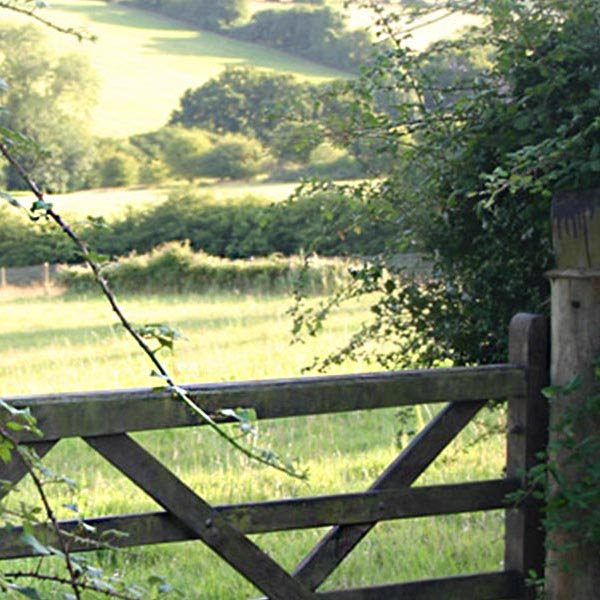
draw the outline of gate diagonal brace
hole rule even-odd
[[[487,402],[483,400],[464,402],[454,402],[447,405],[411,442],[368,489],[372,491],[385,489],[409,487],[426,469],[472,419]],[[328,532],[298,566],[293,573],[294,577],[311,590],[315,591],[341,563],[377,523],[373,522],[357,525],[335,526]]]
[[[230,524],[211,506],[179,479],[152,455],[126,434],[83,438],[86,442],[154,500],[197,535],[201,540],[272,600],[310,600],[317,597],[300,582],[295,579],[248,538]]]

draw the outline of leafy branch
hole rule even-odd
[[[0,400],[0,407],[3,411],[3,417],[0,423],[0,460],[6,464],[15,459],[20,461],[30,476],[41,503],[45,524],[53,533],[58,547],[41,542],[36,535],[39,524],[39,507],[20,502],[19,508],[11,509],[0,505],[0,514],[9,524],[15,522],[20,523],[23,529],[22,540],[26,543],[41,557],[52,556],[61,558],[68,575],[50,574],[41,572],[41,561],[35,570],[0,573],[0,590],[14,597],[24,597],[41,600],[39,592],[29,584],[19,584],[20,580],[50,582],[63,588],[68,588],[72,591],[65,594],[65,598],[81,600],[83,591],[93,591],[106,597],[128,600],[137,600],[139,594],[127,586],[117,586],[115,578],[105,578],[102,570],[87,563],[84,559],[73,556],[70,550],[72,542],[82,537],[62,530],[46,489],[49,484],[58,483],[72,487],[73,483],[64,477],[57,477],[43,465],[37,453],[30,447],[19,444],[18,437],[19,432],[27,431],[36,435],[41,434],[32,415],[28,409],[18,409]],[[10,490],[10,486],[4,486],[2,490],[3,496]],[[103,547],[101,543],[89,541],[98,547]]]

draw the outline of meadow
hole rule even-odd
[[[100,188],[63,194],[49,195],[48,199],[57,210],[78,219],[85,219],[88,215],[99,216],[109,219],[123,215],[129,207],[139,210],[161,203],[172,193],[189,189],[210,196],[217,202],[242,200],[248,197],[259,199],[265,203],[271,203],[283,201],[291,195],[297,187],[298,183],[268,183],[241,181],[239,182],[224,182],[192,187],[187,184],[178,184],[174,182],[157,187],[153,186],[141,186],[117,188]],[[16,197],[29,198],[27,194],[16,193]]]
[[[367,487],[396,455],[398,422],[394,410],[373,411],[261,423],[259,443],[297,460],[310,472],[307,484],[249,463],[201,428],[148,433],[135,436],[211,503],[225,503],[362,490]],[[321,338],[290,346],[290,320],[286,313],[291,301],[288,297],[223,295],[213,296],[182,295],[178,296],[125,297],[122,302],[134,323],[167,322],[184,333],[172,356],[164,358],[179,382],[228,381],[296,376],[318,355],[337,348],[359,322],[369,316],[365,302],[341,309]],[[109,309],[100,298],[46,295],[29,291],[29,296],[7,292],[0,293],[0,310],[3,322],[0,350],[0,389],[3,397],[24,394],[155,385],[149,374],[150,366],[115,324]],[[502,512],[490,512],[431,519],[427,518],[378,525],[323,588],[331,588],[498,569],[502,558]],[[162,575],[188,599],[233,599],[258,596],[258,592],[201,545],[190,542],[120,551],[106,551],[95,557],[109,571],[119,571],[130,580],[143,582],[149,575]],[[155,505],[94,456],[82,441],[63,442],[47,457],[50,467],[75,479],[81,487],[77,499],[81,512],[87,516],[155,509]],[[472,424],[416,484],[472,480],[500,475],[505,450],[499,437],[478,442],[484,423],[495,423],[499,415],[491,412]],[[256,542],[290,570],[320,537],[321,529],[252,536]],[[375,369],[365,363],[339,366],[335,372],[358,372]],[[437,409],[426,405],[417,412],[417,426],[421,426]],[[56,505],[72,498],[56,493]],[[25,485],[20,494],[31,494]]]

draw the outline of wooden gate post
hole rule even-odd
[[[527,486],[526,472],[540,461],[538,454],[546,449],[548,434],[548,404],[541,391],[548,383],[548,320],[545,316],[519,313],[511,321],[509,331],[509,362],[526,369],[527,384],[525,397],[521,396],[508,399],[507,432],[507,478],[520,478],[522,485]],[[534,571],[541,578],[544,571],[545,539],[542,523],[541,503],[528,496],[524,501],[506,511],[505,534],[505,571],[519,571],[524,580]],[[531,600],[535,599],[535,589],[524,586],[521,598]]]
[[[551,379],[553,385],[563,386],[576,376],[582,377],[582,387],[574,393],[554,399],[551,408],[550,438],[560,443],[557,424],[562,421],[566,408],[584,404],[594,385],[593,360],[600,352],[600,188],[591,191],[562,193],[553,198],[552,211],[553,240],[557,267],[548,274],[552,285],[552,340]],[[562,530],[551,532],[547,565],[547,592],[550,600],[589,600],[600,595],[600,550],[586,546],[577,534]],[[600,435],[600,415],[587,416],[574,426],[574,437],[580,441],[587,437]],[[579,465],[566,462],[567,451],[561,451],[551,457],[567,482],[579,480]],[[570,545],[569,550],[553,551],[552,547]]]

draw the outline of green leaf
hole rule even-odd
[[[31,212],[44,211],[46,211],[51,210],[53,205],[41,199],[37,199],[37,200],[33,202],[30,208]]]
[[[33,600],[43,600],[39,593],[35,588],[28,586],[29,587],[15,586],[12,588],[25,598],[29,598]]]

